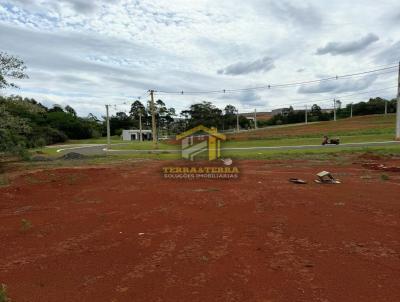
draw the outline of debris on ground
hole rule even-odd
[[[70,152],[65,154],[59,159],[66,160],[73,160],[84,159],[85,157],[84,155],[79,153],[74,152]]]
[[[376,154],[370,152],[366,152],[358,156],[358,158],[363,160],[376,161],[381,160],[385,157],[384,156]]]
[[[400,167],[394,166],[389,166],[389,167],[383,164],[375,163],[366,163],[361,165],[363,166],[363,167],[368,169],[381,171],[396,172],[400,172]]]
[[[289,181],[290,182],[297,184],[307,184],[307,181],[301,179],[295,178],[290,178]]]
[[[232,165],[233,162],[232,159],[228,158],[226,159],[221,159],[224,165],[228,166]]]
[[[334,178],[330,172],[326,171],[323,171],[317,174],[318,179],[315,180],[316,183],[325,184],[339,184],[341,183],[339,180]]]

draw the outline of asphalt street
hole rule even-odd
[[[182,151],[178,149],[172,150],[123,150],[113,149],[107,150],[107,144],[88,144],[86,145],[60,145],[56,152],[63,154],[70,152],[74,152],[79,153],[85,155],[94,155],[117,154],[148,153],[179,153]],[[328,149],[344,147],[351,147],[358,148],[362,147],[385,146],[390,146],[399,145],[400,143],[399,141],[386,141],[382,142],[353,143],[351,143],[336,145],[308,145],[286,146],[275,146],[239,147],[225,148],[221,148],[221,151],[235,150],[237,151],[244,150],[242,151],[251,150],[292,150],[315,149],[325,148]],[[127,145],[125,142],[120,144],[113,144],[113,148],[119,145]]]

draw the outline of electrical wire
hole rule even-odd
[[[379,89],[361,92],[349,94],[339,95],[334,98],[338,99],[341,99],[350,97],[355,96],[372,93],[379,92],[395,88],[398,86],[389,86],[391,87],[387,87]],[[333,100],[333,98],[329,99],[326,98],[322,99],[317,99],[297,102],[293,102],[284,104],[281,104],[280,107],[283,106],[295,105],[302,104],[318,103],[320,102],[329,101]]]
[[[392,71],[390,71],[378,74],[377,75],[394,72],[391,69],[397,68],[399,65],[395,65],[386,67],[360,72],[342,75],[338,76],[338,75],[320,79],[286,83],[278,84],[271,84],[246,88],[230,89],[198,91],[183,91],[185,90],[177,91],[172,91],[154,90],[159,94],[170,94],[181,95],[204,94],[215,94],[236,92],[240,92],[254,90],[266,89],[277,88],[292,87],[320,83],[335,80],[352,78],[353,77],[365,76],[371,74],[371,75],[377,72],[388,70]]]

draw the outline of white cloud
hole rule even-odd
[[[327,54],[336,55],[345,55],[350,54],[361,51],[366,48],[373,43],[377,42],[379,39],[379,37],[371,32],[363,37],[353,41],[343,42],[331,42],[327,43],[324,47],[317,49],[317,55],[323,55]]]
[[[320,83],[316,85],[312,85],[302,86],[298,89],[298,92],[304,94],[310,94],[331,92],[336,94],[345,92],[354,91],[358,91],[363,90],[371,86],[377,79],[377,75],[369,75],[359,79],[339,79],[335,81],[320,82]]]
[[[257,72],[267,72],[275,68],[274,61],[273,59],[267,56],[263,57],[263,58],[252,61],[242,62],[238,62],[230,65],[222,69],[218,70],[217,74],[236,75],[240,75],[252,73]]]
[[[398,60],[400,33],[397,18],[384,18],[400,7],[396,0],[389,0],[388,6],[378,5],[371,0],[361,2],[292,0],[280,1],[249,0],[245,2],[238,0],[199,0],[195,1],[177,0],[116,0],[112,1],[100,0],[89,1],[79,0],[0,0],[0,24],[1,50],[17,55],[27,62],[30,79],[19,83],[21,90],[7,92],[33,96],[37,98],[64,104],[72,102],[80,114],[94,112],[99,115],[105,103],[120,103],[146,93],[147,89],[198,91],[250,87],[314,79],[320,74],[333,75],[361,71]],[[173,96],[169,95],[160,95],[169,105],[182,109],[195,101],[210,100],[223,107],[230,102],[240,109],[255,108],[265,110],[285,104],[307,99],[310,93],[322,98],[329,98],[342,91],[356,91],[391,86],[392,78],[382,76],[373,81],[363,81],[359,79],[339,84],[335,82],[323,85],[264,90],[248,93]],[[315,53],[318,48],[323,52],[331,54],[348,54],[356,52],[358,56],[322,56]],[[378,43],[373,43],[377,36],[383,37]]]

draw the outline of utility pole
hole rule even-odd
[[[237,132],[239,132],[239,111],[237,108]]]
[[[350,106],[350,118],[354,117],[353,116],[353,103],[351,103]]]
[[[308,109],[306,104],[305,107],[305,124],[308,124]]]
[[[337,118],[336,117],[336,99],[334,99],[334,120],[335,122]]]
[[[397,101],[397,105],[396,122],[396,140],[400,140],[400,61],[399,63],[399,67],[398,82],[398,86]]]
[[[388,106],[387,101],[386,98],[384,102],[385,102],[385,113],[383,114],[387,115],[387,104]]]
[[[257,123],[257,112],[255,108],[254,115],[254,119],[255,129],[257,129],[258,128]]]
[[[110,138],[110,128],[109,111],[109,106],[111,105],[105,105],[106,109],[106,119],[107,135],[107,149],[110,149],[110,143],[111,145]]]
[[[154,95],[154,90],[150,90],[151,101],[151,105],[152,123],[152,131],[153,147],[156,148],[158,147],[157,133],[156,120],[155,110]]]
[[[142,136],[142,113],[140,110],[139,115],[139,128],[140,142],[141,142],[143,141]]]

